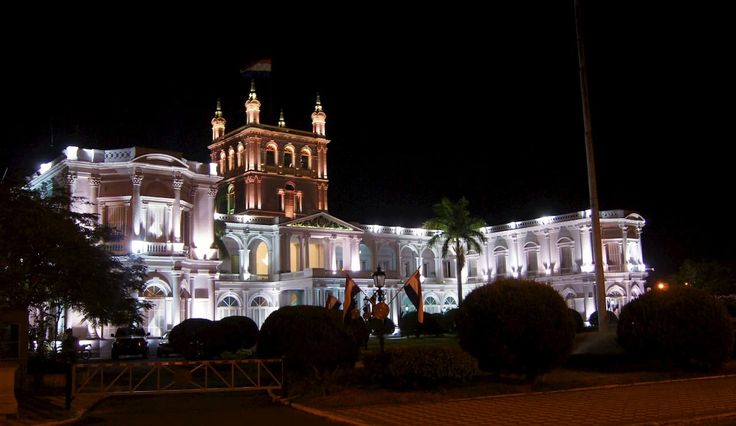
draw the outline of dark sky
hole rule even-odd
[[[380,5],[354,4],[324,14],[317,3],[304,10],[229,10],[222,5],[176,12],[188,18],[175,20],[169,10],[132,10],[100,15],[80,10],[50,11],[25,28],[34,35],[3,30],[5,116],[1,166],[11,174],[26,175],[42,162],[52,159],[67,145],[102,148],[142,145],[183,151],[189,159],[207,161],[211,120],[216,98],[221,96],[229,130],[244,125],[243,103],[249,85],[238,73],[243,64],[262,57],[273,58],[273,78],[257,81],[263,123],[275,124],[279,108],[284,107],[288,127],[309,130],[315,91],[320,91],[327,118],[331,213],[348,221],[415,226],[432,215],[431,206],[442,197],[468,197],[472,212],[492,224],[588,209],[587,179],[572,1],[483,6],[483,10],[422,7],[401,11]],[[670,272],[685,258],[733,259],[734,247],[724,236],[722,205],[730,202],[732,158],[725,154],[733,139],[732,27],[725,12],[700,3],[685,4],[597,1],[585,10],[592,116],[601,209],[631,209],[645,216],[645,261],[660,272]]]

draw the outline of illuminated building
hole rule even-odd
[[[373,286],[371,275],[379,264],[387,275],[385,291],[391,303],[391,316],[396,323],[400,313],[414,308],[401,294],[394,298],[404,279],[419,268],[422,274],[425,312],[438,313],[457,307],[455,255],[442,259],[439,247],[427,248],[427,241],[436,231],[388,226],[355,224],[329,215],[326,116],[318,95],[312,117],[312,132],[287,128],[282,112],[277,126],[262,124],[254,85],[245,104],[246,125],[226,133],[226,122],[219,105],[212,120],[211,164],[207,165],[184,160],[179,154],[133,148],[125,150],[86,150],[68,147],[64,156],[31,181],[31,187],[43,190],[44,185],[68,184],[74,195],[87,197],[92,205],[74,207],[99,214],[104,224],[119,228],[126,236],[125,243],[109,243],[114,254],[139,253],[149,266],[149,280],[142,296],[155,304],[144,325],[156,336],[188,317],[216,319],[232,315],[246,315],[261,325],[267,316],[280,306],[305,304],[324,306],[330,294],[342,301],[346,271],[370,294]],[[578,212],[486,227],[483,231],[489,239],[482,253],[469,252],[463,274],[465,293],[502,276],[534,279],[552,285],[569,304],[587,319],[595,310],[590,212]],[[645,220],[638,214],[615,210],[601,212],[607,304],[617,315],[623,305],[644,292],[646,273],[640,241]],[[79,317],[70,321],[82,327]]]

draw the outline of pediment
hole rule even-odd
[[[167,154],[159,153],[153,153],[151,154],[146,154],[139,156],[132,160],[132,162],[137,163],[143,163],[155,165],[170,166],[178,166],[189,167],[186,163],[179,159]]]
[[[346,222],[324,212],[320,212],[306,217],[300,218],[284,223],[284,226],[296,228],[305,228],[327,230],[334,230],[360,232],[363,233],[363,230]]]

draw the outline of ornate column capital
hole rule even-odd
[[[89,182],[90,186],[97,187],[99,187],[101,183],[101,179],[100,175],[92,174],[94,175],[90,175],[89,180]]]
[[[68,172],[66,175],[66,184],[72,186],[70,185],[74,185],[77,179],[77,174],[74,172]]]
[[[132,183],[136,186],[140,186],[144,177],[145,176],[141,173],[140,169],[136,169],[135,174],[131,176]]]
[[[172,182],[172,185],[175,190],[179,190],[182,188],[184,181],[181,177],[175,177]]]
[[[211,198],[215,198],[215,197],[217,193],[217,187],[215,186],[210,186],[208,189],[208,196]]]

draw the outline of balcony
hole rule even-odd
[[[127,240],[123,241],[107,242],[104,245],[106,251],[116,256],[121,256],[131,254],[136,254],[152,256],[187,256],[189,248],[182,243],[162,242],[132,241]]]

